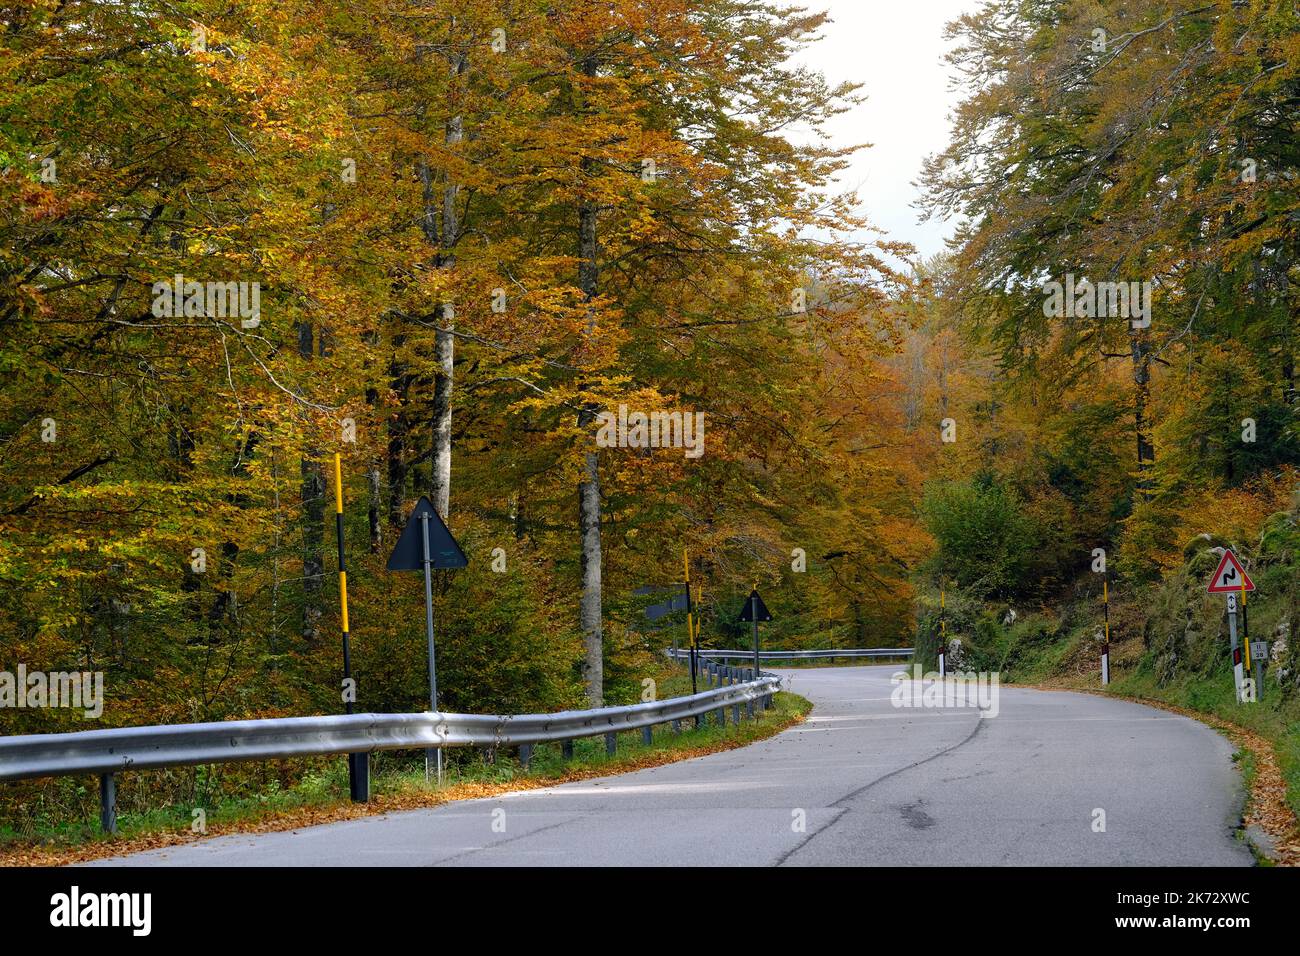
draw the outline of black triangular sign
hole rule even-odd
[[[751,622],[755,620],[754,611],[756,604],[757,612],[757,621],[762,622],[770,622],[773,618],[755,588],[745,600],[742,613],[738,620],[744,622]]]
[[[468,562],[464,553],[426,496],[421,496],[400,536],[387,564],[388,571],[409,570],[418,571],[424,568],[423,517],[428,514],[429,538],[429,551],[432,568],[464,568]]]

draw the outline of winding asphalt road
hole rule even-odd
[[[749,747],[618,776],[279,833],[228,836],[101,862],[111,865],[255,866],[260,865],[790,865],[1251,865],[1251,853],[1233,834],[1244,797],[1229,745],[1220,735],[1193,720],[1123,701],[1079,694],[1001,688],[997,716],[981,719],[973,709],[901,709],[890,703],[892,666],[781,671],[816,707],[807,722]]]

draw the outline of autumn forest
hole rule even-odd
[[[704,646],[746,646],[741,601],[757,585],[774,616],[763,637],[772,647],[915,647],[928,664],[939,648],[938,591],[955,660],[1039,679],[1051,668],[1093,680],[1101,576],[1115,593],[1116,664],[1163,687],[1220,673],[1219,637],[1192,628],[1205,547],[1232,545],[1262,585],[1258,628],[1275,636],[1274,690],[1282,737],[1299,726],[1300,654],[1285,641],[1300,604],[1300,399],[1295,370],[1300,282],[1300,17],[1290,0],[988,0],[949,26],[961,95],[949,145],[918,173],[924,213],[955,223],[947,252],[928,258],[879,230],[838,176],[854,151],[818,133],[872,89],[833,85],[792,58],[834,25],[817,7],[758,0],[362,0],[0,1],[0,666],[105,672],[104,727],[333,713],[342,709],[334,460],[339,455],[356,707],[381,713],[424,710],[428,698],[421,577],[384,568],[417,499],[427,495],[470,559],[433,579],[441,706],[462,713],[524,713],[636,701],[645,677],[672,674],[662,649],[685,632],[677,615],[651,624],[644,608],[680,583],[688,554]],[[2,734],[86,729],[77,710],[0,710]],[[76,802],[64,780],[12,786],[0,808]],[[890,130],[862,129],[863,149]]]

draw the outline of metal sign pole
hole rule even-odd
[[[468,566],[468,559],[427,496],[421,496],[396,543],[386,567],[390,571],[424,571],[430,703],[432,713],[440,713],[438,701],[432,591],[432,571],[434,567],[445,569],[462,568]],[[442,783],[442,753],[440,747],[426,747],[426,782],[429,778],[431,764],[436,764],[438,784]]]
[[[753,621],[753,649],[754,671],[754,679],[758,679],[760,675],[760,650],[759,646],[758,609],[758,597],[755,584],[754,592],[751,598],[751,610]]]
[[[1238,641],[1237,620],[1237,598],[1236,594],[1228,593],[1227,598],[1227,608],[1232,656],[1235,693],[1237,701],[1241,703],[1242,697],[1243,665],[1242,651]]]
[[[432,560],[430,549],[429,520],[428,514],[421,514],[424,576],[426,605],[426,626],[428,649],[428,662],[431,709],[434,714],[438,712],[436,672],[431,574]],[[426,749],[425,781],[429,780],[431,762],[436,764],[436,774],[438,786],[442,783],[442,764],[440,748]]]

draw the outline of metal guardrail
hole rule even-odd
[[[778,650],[760,650],[759,657],[761,662],[793,660],[847,658],[881,658],[910,657],[914,656],[914,648],[857,648],[852,649]],[[718,660],[737,659],[753,661],[753,650],[720,649],[702,649],[696,652],[701,658]],[[690,650],[675,650],[670,649],[666,652],[669,657],[679,660],[689,660]]]
[[[718,712],[725,724],[725,707],[732,707],[738,720],[740,705],[746,704],[751,715],[755,699],[770,707],[770,696],[780,689],[780,678],[768,674],[752,680],[749,670],[710,664],[706,674],[720,686],[689,696],[622,707],[515,716],[470,715],[443,713],[338,715],[120,728],[68,733],[0,737],[0,781],[83,774],[110,775],[122,771],[188,765],[390,750],[472,746],[495,748],[558,742],[644,728]]]

